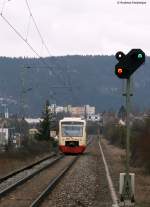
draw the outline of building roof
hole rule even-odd
[[[65,117],[60,121],[84,121],[82,122],[86,121],[84,120],[79,117]]]
[[[41,120],[42,122],[42,119],[40,118],[25,118],[25,121],[30,124],[33,124],[40,123]]]

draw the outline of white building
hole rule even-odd
[[[56,104],[51,104],[48,108],[51,113],[60,113],[65,112],[65,107],[61,106],[57,106]]]
[[[0,128],[0,146],[8,146],[8,144],[11,144],[12,145],[14,140],[15,128],[2,128],[4,127]]]
[[[86,105],[85,106],[85,111],[87,115],[94,115],[95,113],[95,107],[94,106]]]
[[[101,121],[102,120],[102,116],[99,114],[92,114],[87,116],[87,121]]]
[[[36,124],[40,123],[43,119],[39,118],[25,118],[25,121],[29,124]]]
[[[7,128],[0,128],[0,145],[4,145],[2,146],[7,145],[8,145],[9,135],[9,129]]]
[[[95,114],[95,107],[93,106],[88,105],[80,106],[70,106],[72,105],[64,106],[58,106],[55,104],[53,104],[49,106],[49,109],[51,113],[58,113],[63,112],[67,113],[67,112],[71,114],[69,115],[80,117],[82,116]]]

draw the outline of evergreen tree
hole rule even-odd
[[[45,141],[50,139],[50,120],[51,118],[48,107],[49,107],[49,101],[47,100],[45,105],[42,117],[43,120],[41,121],[39,129],[39,132],[37,136],[37,139],[41,140],[45,140]]]

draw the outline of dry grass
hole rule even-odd
[[[147,175],[144,170],[143,168],[135,168],[131,167],[130,170],[131,172],[135,173],[135,194],[137,205],[139,207],[150,207],[150,175]],[[102,139],[102,143],[105,147],[107,152],[112,159],[112,167],[113,171],[116,176],[118,175],[118,180],[119,178],[119,174],[120,172],[124,172],[125,156],[125,150],[119,148],[113,145],[110,145],[106,139]],[[119,189],[115,190],[118,191],[118,190]]]
[[[50,149],[50,145],[47,143],[39,143],[39,145],[32,145],[26,149],[24,149],[17,151],[8,152],[0,153],[0,177],[1,177],[11,172],[12,171],[27,165],[33,162],[38,160],[43,157],[47,155],[51,152]]]
[[[31,163],[38,160],[46,155],[46,152],[45,154],[37,155],[39,156],[26,157],[25,159],[15,158],[0,158],[0,177],[1,177],[9,173],[14,170],[18,169]]]

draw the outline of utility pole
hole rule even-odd
[[[85,105],[84,107],[85,111],[84,112],[85,116],[85,120],[87,120],[87,106]]]
[[[126,139],[126,143],[127,141],[126,146],[127,146],[126,153],[126,173],[128,180],[129,178],[129,167],[130,151],[130,79],[131,78],[127,79],[126,92],[127,96],[126,94],[126,112],[127,110],[126,114],[127,112],[126,117],[126,124],[127,130],[126,137],[127,135]]]
[[[131,78],[129,77],[130,78],[126,80],[126,171],[124,179],[123,191],[121,197],[121,201],[128,200],[128,201],[130,200],[133,204],[134,200],[134,194],[131,183],[130,166],[130,135],[130,105],[131,103],[130,98],[131,82]]]
[[[25,67],[21,68],[21,90],[20,105],[20,113],[22,119],[25,115],[25,92],[24,94],[25,88],[25,81],[24,72],[24,68]]]
[[[27,67],[22,67],[21,70],[21,90],[20,105],[20,114],[22,118],[25,117],[26,113],[26,93],[32,90],[32,88],[26,88],[25,85],[25,71],[26,73],[25,69],[30,69],[31,67],[29,66],[25,66]]]

